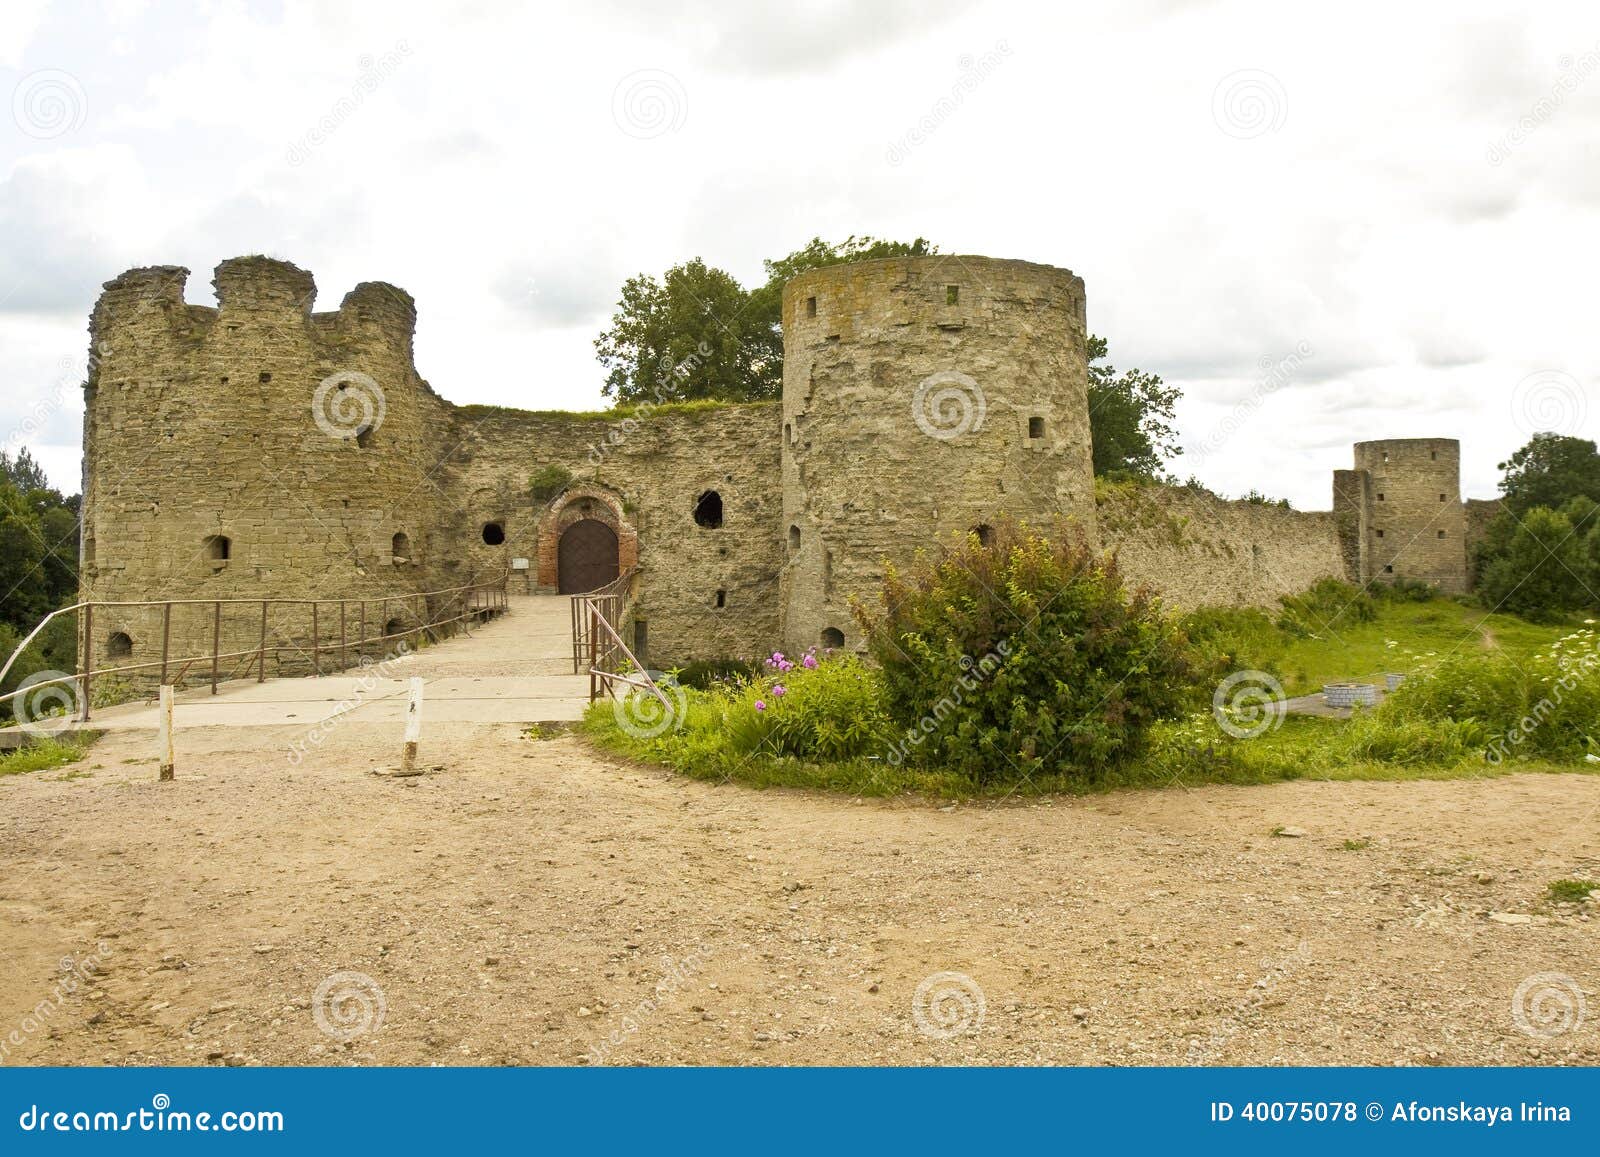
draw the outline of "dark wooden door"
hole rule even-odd
[[[577,594],[592,591],[616,579],[619,573],[619,550],[617,536],[613,529],[604,523],[593,519],[583,519],[572,524],[563,532],[558,545],[558,591],[564,594]]]

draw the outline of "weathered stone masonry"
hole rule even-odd
[[[595,415],[450,405],[417,374],[411,353],[417,311],[406,292],[378,282],[358,285],[334,312],[314,312],[311,274],[283,262],[257,257],[224,261],[216,271],[217,308],[185,304],[186,269],[135,269],[108,283],[94,311],[85,436],[83,595],[102,601],[194,598],[171,622],[175,654],[209,648],[212,600],[234,598],[391,598],[373,616],[415,621],[419,593],[508,575],[512,591],[556,591],[566,578],[636,569],[636,635],[653,665],[759,654],[777,644],[859,646],[849,601],[874,597],[886,560],[903,564],[947,535],[983,529],[1004,515],[1046,525],[1063,515],[1121,554],[1125,572],[1185,607],[1209,602],[1267,604],[1326,575],[1373,582],[1404,575],[1463,590],[1466,549],[1456,442],[1436,439],[1358,444],[1355,470],[1335,472],[1333,513],[1297,513],[1160,487],[1109,496],[1097,515],[1090,461],[1084,283],[1065,269],[977,257],[889,259],[812,271],[784,290],[785,382],[782,402],[731,406],[662,406]],[[128,641],[138,662],[159,646],[158,612],[127,608],[102,613],[92,640],[97,665]],[[240,609],[223,622],[224,650],[255,646],[260,614]],[[291,607],[273,609],[273,638],[306,638],[310,625]],[[531,475],[570,478],[547,497],[530,492]],[[324,617],[318,635],[332,644],[336,627]]]

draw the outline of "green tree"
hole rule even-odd
[[[1092,334],[1088,341],[1088,395],[1094,474],[1114,479],[1135,478],[1168,481],[1164,463],[1178,453],[1177,434],[1174,425],[1174,406],[1181,394],[1179,387],[1165,385],[1160,377],[1134,368],[1118,374],[1113,366],[1104,362],[1108,352],[1108,340]]]
[[[40,518],[27,497],[7,478],[0,478],[0,620],[24,631],[29,630],[51,607],[49,578],[45,568],[46,544]]]
[[[671,268],[660,281],[643,273],[626,281],[610,327],[594,340],[597,356],[608,372],[602,392],[620,403],[658,403],[704,399],[743,401],[775,397],[781,384],[781,340],[766,327],[751,307],[751,296],[732,275],[696,259]]]
[[[625,281],[610,327],[595,339],[596,355],[608,372],[602,392],[619,403],[662,402],[707,399],[746,401],[779,397],[782,381],[781,295],[784,282],[801,272],[829,265],[892,256],[923,256],[938,250],[922,237],[908,243],[852,236],[837,245],[818,238],[783,258],[763,262],[768,279],[754,290],[745,290],[730,273],[706,265],[698,258],[670,269],[660,281],[644,273]]]
[[[1574,497],[1581,496],[1600,503],[1600,457],[1594,441],[1550,433],[1536,433],[1529,442],[1497,467],[1504,472],[1501,488],[1504,504],[1517,515],[1539,506],[1557,510]]]
[[[1573,524],[1564,513],[1544,507],[1535,507],[1524,514],[1505,538],[1504,550],[1484,562],[1479,579],[1479,594],[1488,607],[1509,611],[1534,620],[1547,620],[1593,603],[1580,576],[1587,566],[1583,553],[1584,541],[1575,536]]]

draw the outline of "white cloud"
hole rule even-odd
[[[1112,361],[1156,371],[1183,387],[1182,440],[1197,446],[1275,362],[1304,342],[1314,351],[1215,453],[1174,467],[1234,494],[1255,486],[1325,509],[1331,468],[1348,464],[1352,440],[1412,433],[1462,438],[1468,492],[1489,493],[1500,461],[1525,437],[1512,418],[1512,389],[1530,372],[1559,369],[1592,390],[1600,375],[1586,257],[1600,246],[1600,72],[1578,82],[1526,133],[1518,123],[1597,47],[1588,5],[1471,2],[1438,12],[1366,0],[1330,19],[1269,3],[1147,4],[1080,9],[1002,1],[983,4],[709,3],[446,7],[423,4],[207,4],[192,13],[116,0],[93,35],[71,4],[24,12],[0,29],[0,87],[42,68],[69,71],[88,99],[82,127],[50,140],[0,127],[0,296],[0,383],[18,413],[48,391],[55,362],[81,354],[96,286],[131,264],[191,266],[190,300],[206,301],[211,267],[230,255],[270,251],[313,271],[326,309],[360,280],[392,280],[418,299],[418,367],[447,398],[546,407],[599,405],[602,374],[590,346],[625,277],[700,255],[745,279],[813,235],[928,236],[946,249],[1066,265],[1087,279],[1091,327],[1111,340]],[[1266,126],[1218,122],[1220,81],[1265,74]],[[67,486],[76,411],[63,410],[42,458]],[[658,78],[649,96],[668,102],[630,111],[617,97],[626,76]],[[1003,45],[1007,51],[970,87],[962,80]],[[1514,129],[1520,137],[1496,165],[1487,154]]]

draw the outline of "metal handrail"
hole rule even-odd
[[[646,670],[599,611],[595,608],[592,612],[590,636],[590,704],[597,700],[602,689],[609,695],[616,695],[611,685],[618,682],[650,691],[669,713],[673,710],[672,705]],[[619,651],[632,667],[642,678],[636,679],[605,669],[604,664],[611,661]],[[593,629],[597,626],[610,636],[611,643],[603,651],[598,644],[598,636]]]
[[[52,611],[20,642],[0,669],[1,685],[20,655],[59,616],[83,612],[79,673],[35,682],[0,696],[0,705],[48,686],[70,683],[79,684],[80,722],[89,720],[91,682],[95,677],[158,669],[165,684],[169,667],[179,665],[175,685],[195,663],[209,659],[211,692],[216,695],[222,661],[249,657],[243,672],[257,666],[257,682],[265,682],[269,606],[311,606],[310,649],[314,676],[322,675],[322,652],[331,650],[339,653],[338,670],[358,664],[367,647],[473,619],[486,612],[491,615],[506,611],[508,571],[494,579],[435,590],[404,592],[385,596],[308,598],[287,597],[147,600],[86,600]],[[91,666],[93,650],[93,618],[95,609],[161,607],[163,614],[162,658],[96,669]],[[213,607],[212,648],[202,655],[172,656],[169,643],[172,608],[180,606],[208,606]],[[260,636],[256,647],[224,653],[221,649],[222,608],[244,606],[260,609]],[[417,621],[409,630],[366,635],[366,608],[375,602],[386,615],[390,603],[399,603],[402,612]],[[339,605],[339,641],[322,645],[318,609],[324,604]],[[348,662],[351,647],[346,632],[346,608],[354,603],[360,608],[357,664]],[[459,614],[434,620],[427,612],[429,601],[459,595]],[[281,641],[270,649],[280,659],[285,646]],[[417,614],[413,604],[420,600],[424,614]],[[488,602],[478,602],[479,595],[494,595]]]
[[[605,585],[593,591],[571,596],[571,609],[574,675],[582,673],[583,656],[589,644],[588,615],[598,605],[606,615],[607,621],[615,627],[621,624],[630,600],[629,592],[639,568],[636,564]]]

